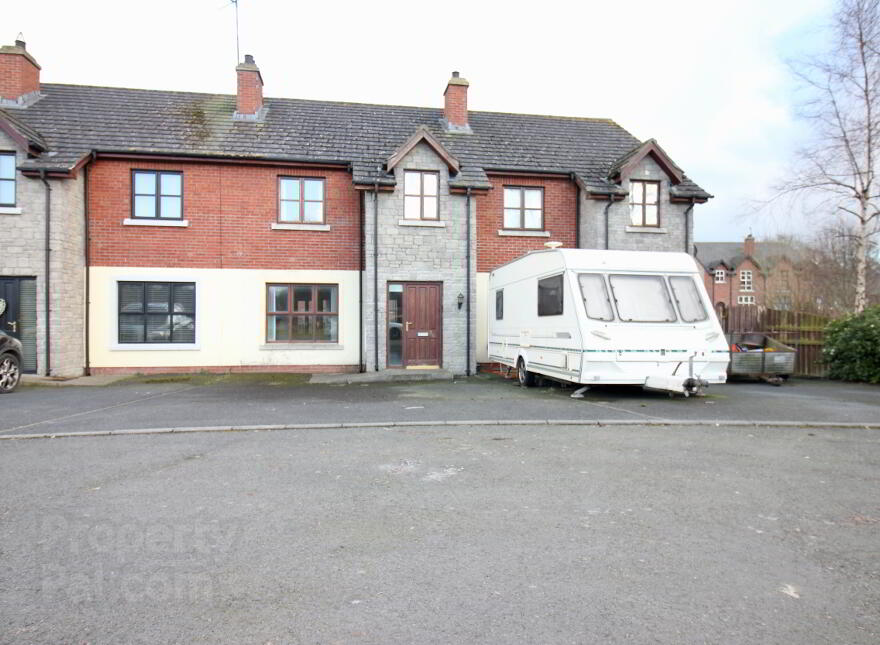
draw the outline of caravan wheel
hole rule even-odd
[[[517,362],[518,380],[521,387],[532,387],[535,383],[535,375],[527,370],[526,370],[524,361],[521,357]]]

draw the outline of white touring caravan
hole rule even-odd
[[[516,369],[522,386],[533,385],[536,374],[585,386],[605,384],[632,384],[672,393],[697,394],[710,383],[725,383],[729,354],[726,340],[707,295],[696,260],[684,253],[589,250],[552,248],[529,253],[496,269],[489,276],[488,351],[490,360]]]

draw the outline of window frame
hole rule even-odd
[[[13,160],[13,172],[11,178],[4,178],[0,177],[0,182],[11,182],[13,189],[13,201],[10,203],[0,202],[0,207],[15,207],[17,203],[17,155],[15,151],[0,151],[0,157],[11,157]]]
[[[440,195],[441,191],[440,172],[435,170],[405,169],[403,173],[403,187],[402,191],[403,201],[403,219],[410,221],[440,221]],[[419,218],[408,218],[406,215],[406,197],[418,197],[420,205]],[[429,174],[435,176],[437,181],[437,195],[426,195],[424,191],[424,176]],[[406,178],[407,174],[419,174],[419,186],[420,194],[415,194],[407,193],[407,183]],[[425,201],[426,197],[436,199],[436,212],[434,216],[426,216],[425,211]]]
[[[661,209],[660,209],[662,189],[662,184],[661,180],[630,179],[629,204],[630,208],[629,219],[629,226],[648,228],[661,228]],[[649,184],[653,184],[657,186],[657,201],[654,203],[647,203],[647,192],[644,188]],[[656,206],[657,211],[656,224],[646,224],[646,206],[652,206]],[[637,183],[643,185],[642,196],[643,201],[637,203],[632,201],[633,194],[632,185]],[[633,209],[636,205],[641,207],[641,224],[634,223],[632,217]]]
[[[737,305],[756,305],[756,295],[737,295]]]
[[[197,343],[197,325],[198,297],[197,283],[192,281],[130,280],[117,280],[116,327],[117,325],[116,344],[123,347],[134,347],[162,345],[193,345]],[[149,312],[147,302],[147,285],[169,285],[169,291],[168,312]],[[168,340],[153,341],[147,340],[147,321],[149,315],[166,315],[171,317]],[[121,315],[132,316],[143,316],[143,341],[124,341],[121,337],[121,331],[120,319]],[[140,284],[142,291],[142,303],[144,309],[140,312],[122,311],[123,302],[122,295],[122,286],[131,284]],[[191,311],[174,311],[174,287],[180,285],[193,287],[193,307]],[[174,316],[188,316],[192,317],[193,333],[192,340],[174,341]]]
[[[584,311],[587,317],[591,320],[608,323],[616,322],[617,318],[616,312],[607,280],[607,274],[590,271],[581,271],[577,273],[577,282],[581,298],[584,303]],[[610,314],[610,318],[597,317],[590,314],[587,305],[587,300],[584,293],[584,287],[580,276],[594,276],[598,277],[601,283],[608,308]]]
[[[282,175],[278,175],[278,180],[276,184],[277,196],[277,213],[276,217],[277,223],[283,224],[325,225],[327,218],[327,183],[325,177],[294,176]],[[299,200],[283,200],[281,186],[283,180],[293,180],[298,181],[300,198]],[[309,200],[305,199],[305,181],[319,181],[322,185],[322,198],[320,201],[316,200]],[[306,202],[311,203],[321,203],[321,222],[304,221],[305,207]],[[282,213],[282,203],[286,201],[289,202],[299,202],[298,220],[285,220],[281,219]]]
[[[739,278],[740,280],[740,291],[745,292],[753,292],[754,290],[753,270],[741,270]]]
[[[727,271],[723,269],[714,269],[714,284],[722,284],[726,283],[726,279]]]
[[[670,285],[667,280],[668,274],[650,273],[652,274],[636,273],[607,273],[608,286],[610,289],[610,295],[614,305],[614,310],[618,321],[629,324],[660,324],[664,325],[677,324],[680,322],[678,309],[676,307]],[[654,279],[658,278],[663,290],[668,305],[668,309],[672,316],[672,320],[639,320],[623,317],[620,312],[620,299],[615,289],[614,277],[615,278],[645,278]]]
[[[338,283],[266,283],[265,324],[265,343],[270,344],[315,344],[332,345],[339,344],[339,318],[341,306],[340,299],[340,289]],[[286,316],[288,320],[288,330],[293,330],[292,317],[297,316],[321,317],[336,316],[336,340],[322,340],[314,338],[314,333],[312,339],[281,339],[269,340],[269,319],[273,316]],[[317,312],[317,289],[331,287],[336,290],[336,310],[331,312]],[[315,310],[304,312],[293,311],[294,301],[292,295],[294,288],[311,287],[311,307]],[[286,311],[270,311],[270,290],[274,287],[286,287],[288,291],[288,306]]]
[[[709,320],[709,315],[708,310],[699,289],[697,282],[692,276],[686,275],[667,274],[666,277],[669,292],[674,302],[678,319],[681,323],[688,324],[694,324],[703,323]],[[688,285],[694,289],[691,295],[696,295],[696,300],[702,311],[702,317],[690,319],[686,318],[683,309],[682,302],[676,289],[676,280],[682,280],[687,281]]]
[[[130,194],[131,208],[131,219],[155,221],[185,221],[184,204],[184,171],[158,170],[134,168],[131,171],[131,190]],[[161,190],[161,175],[176,175],[180,177],[180,195],[162,195]],[[180,217],[161,217],[161,199],[163,197],[177,197],[180,201]],[[154,216],[137,216],[136,211],[136,200],[137,196],[152,196],[155,200]],[[136,174],[152,174],[154,178],[155,193],[149,194],[136,192]]]
[[[521,231],[546,231],[544,214],[545,210],[545,192],[543,186],[502,185],[502,230]],[[537,190],[540,194],[540,227],[525,227],[525,214],[526,210],[536,210],[525,208],[525,190]],[[518,190],[520,197],[520,207],[507,207],[505,203],[506,190]],[[506,225],[505,218],[505,210],[519,210],[519,227],[510,227]]]
[[[537,313],[538,317],[544,317],[555,316],[564,314],[564,295],[565,285],[564,272],[558,274],[544,277],[537,281]],[[559,279],[559,301],[558,312],[555,308],[551,311],[546,311],[542,314],[542,301],[541,294],[542,284],[551,280],[555,280]]]

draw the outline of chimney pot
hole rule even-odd
[[[253,55],[249,54],[245,54],[245,64],[255,64],[255,63]]]
[[[453,71],[452,73],[452,77],[455,78],[459,78],[460,75],[458,71]],[[22,46],[23,48],[23,44],[22,42]]]
[[[22,40],[16,38],[15,42],[15,46],[20,48],[26,50],[26,42]]]

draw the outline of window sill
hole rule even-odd
[[[199,351],[201,346],[197,343],[193,344],[179,343],[133,343],[129,344],[113,343],[110,348],[111,351]]]
[[[22,213],[21,208],[4,206],[0,208],[0,215],[21,215]]]
[[[435,220],[414,220],[402,219],[397,222],[399,226],[427,227],[444,228],[446,227],[446,222]]]
[[[130,226],[147,226],[170,227],[189,227],[189,220],[167,220],[139,219],[127,218],[123,221],[123,225]]]
[[[260,351],[277,351],[306,350],[334,350],[332,351],[344,350],[344,345],[337,343],[267,343],[259,346]]]
[[[659,234],[667,234],[667,229],[662,227],[640,226],[626,226],[624,230],[628,233],[636,233]]]
[[[501,236],[524,237],[550,237],[550,231],[542,231],[536,230],[532,231],[528,230],[522,230],[502,229],[498,231],[498,235]]]
[[[270,228],[273,230],[288,230],[311,231],[328,231],[331,229],[330,225],[324,224],[313,224],[291,223],[280,223],[276,222],[271,224]]]

